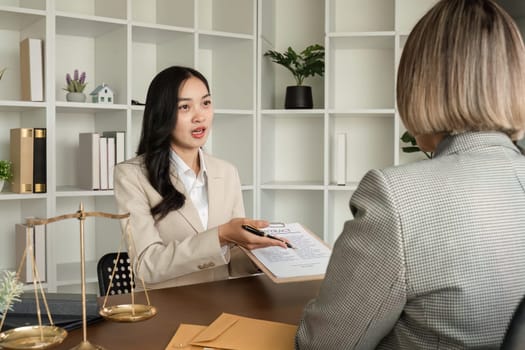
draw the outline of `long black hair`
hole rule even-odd
[[[137,155],[143,155],[148,177],[151,184],[162,196],[163,200],[151,209],[151,214],[157,219],[162,219],[171,211],[179,209],[183,206],[186,198],[183,193],[176,190],[170,179],[170,154],[172,134],[177,122],[178,98],[181,85],[189,78],[195,77],[202,81],[209,92],[209,85],[205,77],[199,72],[192,68],[180,66],[172,66],[158,73],[153,79],[148,89],[145,105],[141,135]]]

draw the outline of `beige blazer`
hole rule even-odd
[[[114,190],[119,213],[130,212],[128,231],[133,240],[128,240],[128,251],[134,263],[135,273],[144,279],[149,288],[161,288],[226,279],[232,274],[239,274],[256,272],[254,265],[250,263],[244,254],[236,246],[224,256],[218,238],[218,226],[227,222],[234,217],[245,217],[239,176],[235,167],[227,162],[205,154],[204,159],[207,170],[209,212],[208,229],[203,228],[198,213],[178,176],[174,167],[170,168],[171,181],[178,190],[186,196],[186,203],[179,210],[170,212],[165,218],[156,221],[150,213],[150,209],[161,201],[161,195],[153,188],[148,180],[142,156],[131,159],[117,165],[114,172]],[[122,220],[122,229],[126,230],[127,220]]]

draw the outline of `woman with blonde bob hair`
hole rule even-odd
[[[331,259],[318,296],[306,306],[296,337],[296,349],[448,349],[499,348],[514,311],[525,292],[525,159],[515,144],[523,136],[525,128],[525,48],[517,26],[509,15],[492,0],[441,0],[422,17],[410,34],[404,47],[398,71],[397,102],[402,121],[424,151],[434,152],[433,158],[395,167],[371,170],[364,176],[349,202],[353,218],[345,223],[343,231],[335,243]]]
[[[514,140],[522,139],[525,126],[525,50],[523,40],[511,17],[495,4],[482,1],[451,1],[444,1],[437,4],[434,9],[417,24],[406,43],[398,71],[397,94],[398,107],[402,121],[411,134],[417,137],[423,135],[437,135],[475,131],[502,131]],[[469,11],[469,7],[480,6],[480,11]]]

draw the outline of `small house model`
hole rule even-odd
[[[90,94],[93,103],[113,104],[114,98],[114,94],[111,88],[104,83],[101,83],[103,84],[97,86]]]

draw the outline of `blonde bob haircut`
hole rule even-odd
[[[442,0],[426,13],[415,26],[406,41],[399,65],[397,83],[397,103],[401,118],[408,131],[414,135],[423,135],[443,133],[459,133],[467,131],[502,131],[514,140],[522,139],[525,128],[525,51],[524,44],[518,29],[512,18],[500,7],[491,0]]]

